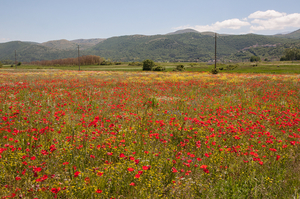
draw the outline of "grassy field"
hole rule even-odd
[[[291,75],[222,73],[215,75],[205,72],[183,72],[177,73],[106,71],[84,71],[29,69],[8,70],[4,68],[0,74],[0,198],[62,198],[66,199],[83,198],[299,198],[300,192],[300,91],[300,76],[296,74]]]
[[[258,73],[281,74],[300,74],[300,62],[260,62],[255,66],[256,63],[244,62],[242,63],[238,63],[218,64],[217,68],[225,68],[229,65],[234,65],[238,64],[238,67],[233,70],[221,70],[220,73]],[[142,66],[129,66],[128,63],[124,63],[121,65],[110,65],[80,66],[81,70],[86,71],[142,71]],[[209,72],[214,66],[214,64],[202,63],[157,63],[157,64],[166,68],[166,71],[173,71],[177,65],[182,64],[186,67],[186,71],[193,72]],[[17,70],[22,70],[33,69],[37,70],[46,69],[69,70],[77,70],[80,68],[77,66],[40,66],[26,65],[17,66]],[[9,65],[6,65],[0,70],[15,69]],[[197,64],[193,66],[190,64]]]

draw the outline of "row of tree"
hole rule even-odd
[[[35,61],[28,63],[27,64],[43,66],[69,66],[78,65],[78,58],[68,58],[64,59],[49,60],[39,61]],[[79,57],[80,63],[80,65],[101,65],[105,60],[105,59],[99,56],[91,55],[87,55]]]
[[[287,48],[289,49],[285,49],[284,54],[284,55],[285,56],[281,57],[280,61],[298,60],[300,60],[300,49],[294,48]]]

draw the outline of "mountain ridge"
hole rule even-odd
[[[152,59],[156,61],[208,61],[213,59],[214,51],[214,32],[200,32],[190,29],[185,29],[174,34],[156,35],[134,35],[120,36],[103,39],[96,39],[56,40],[40,43],[16,41],[0,43],[0,61],[7,59],[14,60],[14,53],[17,49],[17,60],[23,62],[43,60],[59,59],[77,56],[79,44],[81,55],[96,55],[116,61],[141,61],[145,59]],[[253,34],[239,35],[232,35],[218,34],[218,57],[224,58],[228,57],[236,59],[240,58],[240,51],[248,51],[247,55],[243,55],[243,60],[251,55],[251,49],[256,48],[260,48],[261,56],[267,58],[280,58],[282,51],[269,50],[276,44],[276,48],[280,49],[300,43],[300,33],[298,38],[297,36],[300,31],[300,29],[284,36],[269,36]]]

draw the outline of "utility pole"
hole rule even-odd
[[[217,67],[217,33],[215,33],[215,70]]]
[[[79,44],[78,47],[78,60],[79,72],[80,70],[80,57],[79,48]]]
[[[15,52],[15,66],[17,70],[17,66],[16,53],[16,49]]]

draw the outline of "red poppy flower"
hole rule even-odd
[[[281,156],[279,155],[277,155],[276,160],[279,160]]]
[[[62,189],[59,187],[57,188],[52,188],[51,191],[52,192],[56,194]]]
[[[80,173],[81,172],[77,171],[74,173],[74,177],[78,177],[78,176]]]
[[[150,168],[147,166],[143,166],[142,169],[144,170],[148,170]]]
[[[136,174],[135,177],[136,178],[140,178],[140,174]]]
[[[97,188],[96,193],[102,193],[102,190],[98,189]]]
[[[135,169],[131,168],[126,169],[130,172],[135,171],[133,170]]]
[[[102,176],[103,174],[103,172],[98,172],[97,174],[98,176]]]

